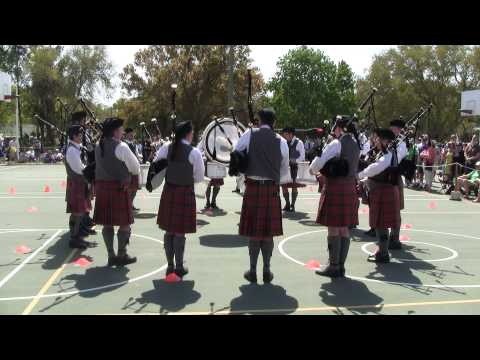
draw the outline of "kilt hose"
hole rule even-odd
[[[76,180],[67,178],[66,193],[66,199],[67,204],[66,209],[66,213],[87,213],[92,210],[91,195],[88,190],[88,184],[84,181],[80,179]]]
[[[306,187],[306,185],[305,184],[301,184],[296,181],[298,173],[298,165],[294,166],[290,166],[290,172],[292,180],[293,181],[282,185],[282,189],[284,190],[288,188],[295,188],[302,187]]]
[[[131,178],[131,182],[129,187],[131,192],[136,192],[136,191],[141,189],[140,183],[139,180],[139,175],[132,175]]]
[[[394,228],[399,228],[401,224],[400,209],[400,192],[398,186],[376,182],[369,180],[369,224],[371,228],[379,229]]]
[[[211,179],[208,186],[219,187],[224,185],[224,179],[222,178],[213,178],[215,179]]]
[[[115,226],[125,226],[134,223],[132,208],[132,203],[129,190],[125,191],[119,181],[110,181],[96,180],[95,184],[96,196],[94,215],[94,220],[96,224]]]
[[[166,183],[161,196],[157,219],[157,223],[161,229],[167,232],[177,234],[196,233],[196,203],[194,190],[194,186],[182,186]]]
[[[355,178],[325,178],[325,182],[321,193],[316,222],[322,225],[332,227],[346,227],[354,225],[358,225],[358,203],[359,201],[356,189],[356,182]]]
[[[399,180],[399,187],[400,205],[400,210],[403,210],[404,208],[404,185],[402,177],[400,175]]]
[[[281,204],[279,186],[272,181],[265,184],[246,178],[246,187],[243,199],[239,229],[239,235],[255,238],[266,238],[276,236],[283,235]]]

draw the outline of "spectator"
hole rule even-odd
[[[425,190],[430,193],[434,175],[434,169],[433,167],[435,163],[435,148],[432,140],[428,139],[426,143],[426,149],[421,152],[420,155],[421,161],[422,161],[425,178]]]
[[[456,183],[455,187],[455,191],[459,191],[464,190],[464,198],[469,200],[469,194],[472,189],[476,188],[478,191],[478,185],[480,178],[480,161],[475,164],[475,169],[467,174],[458,177]],[[478,201],[478,196],[477,199]]]
[[[471,142],[466,145],[465,150],[465,165],[470,169],[466,169],[469,171],[475,168],[475,164],[480,160],[480,150],[479,139],[477,133],[472,136]]]

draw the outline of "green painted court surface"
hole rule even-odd
[[[406,190],[406,207],[402,215],[403,223],[412,227],[401,231],[406,240],[403,250],[390,252],[393,259],[390,264],[378,266],[366,261],[368,251],[374,251],[373,238],[365,237],[362,230],[368,229],[368,217],[362,204],[360,208],[360,227],[355,231],[347,263],[347,278],[332,280],[319,276],[303,265],[311,261],[326,264],[326,228],[314,224],[319,196],[316,186],[301,189],[297,204],[297,213],[283,218],[284,236],[276,238],[272,266],[275,277],[271,285],[248,285],[242,276],[249,264],[246,239],[237,236],[242,198],[232,192],[235,186],[234,179],[228,178],[216,201],[225,212],[197,215],[197,233],[188,235],[185,257],[190,273],[179,283],[164,283],[165,259],[162,242],[163,233],[155,224],[161,190],[151,194],[142,189],[138,194],[134,204],[141,209],[135,220],[129,253],[138,257],[138,262],[124,268],[106,268],[106,252],[101,235],[101,227],[97,226],[98,235],[87,238],[98,243],[98,247],[81,252],[69,250],[64,195],[65,170],[62,165],[14,166],[0,166],[0,314],[281,314],[480,314],[480,236],[479,232],[480,204],[449,201],[447,196]],[[21,254],[16,252],[18,246],[30,247],[31,253]],[[205,199],[197,198],[197,210],[203,208]],[[73,263],[79,259],[85,263],[82,267]],[[259,258],[259,275],[263,263]],[[46,184],[51,192],[44,192]],[[15,187],[15,193],[10,193],[11,187]]]

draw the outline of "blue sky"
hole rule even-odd
[[[334,61],[337,62],[343,60],[349,64],[356,75],[364,75],[370,64],[374,55],[378,54],[394,46],[391,45],[309,45],[311,47],[320,49]],[[258,67],[264,76],[265,80],[269,80],[274,74],[276,70],[276,64],[279,58],[284,55],[291,49],[295,48],[297,45],[250,45],[252,51],[251,56],[254,62],[254,65]],[[108,105],[112,104],[122,95],[118,74],[122,71],[123,67],[133,61],[135,52],[148,45],[107,45],[109,55],[115,67],[117,76],[114,82],[118,87],[112,94],[112,98],[108,99],[102,94],[103,102]]]

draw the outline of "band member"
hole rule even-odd
[[[380,151],[375,162],[370,165],[358,174],[359,179],[368,178],[369,200],[370,204],[369,219],[370,227],[376,230],[378,245],[378,251],[369,257],[368,261],[383,263],[388,263],[390,260],[388,249],[389,249],[389,239],[388,228],[396,229],[400,227],[400,197],[398,183],[398,175],[392,171],[396,165],[396,151],[391,151],[387,150],[388,145],[395,139],[394,133],[388,129],[376,129],[375,147]]]
[[[164,247],[168,265],[166,275],[174,273],[181,278],[188,273],[188,268],[184,266],[185,234],[196,232],[196,203],[194,189],[194,183],[203,182],[205,169],[201,152],[191,145],[193,137],[193,128],[190,120],[178,124],[175,129],[175,135],[172,143],[165,144],[158,152],[154,160],[156,162],[162,159],[167,159],[168,163],[163,191],[161,196],[157,220],[159,227],[166,232],[164,236]]]
[[[95,161],[94,151],[95,147],[95,143],[90,129],[86,126],[87,118],[87,113],[84,111],[79,111],[71,114],[71,125],[77,125],[81,126],[82,132],[82,148],[81,159],[85,165],[89,165]],[[90,217],[88,212],[84,214],[80,227],[80,235],[85,236],[96,234],[96,232],[94,229],[95,223],[91,217]],[[93,196],[95,192],[94,191],[93,184],[90,184],[90,190]]]
[[[142,157],[137,148],[135,141],[135,134],[133,128],[125,128],[125,136],[124,141],[128,146],[139,162],[140,163]],[[138,211],[141,209],[136,208],[133,203],[137,193],[137,191],[141,189],[138,175],[132,175],[132,179],[130,191],[131,191],[131,195],[132,207],[133,211]]]
[[[286,140],[274,132],[273,128],[276,119],[274,110],[266,108],[258,112],[260,127],[244,133],[237,144],[236,151],[247,151],[248,165],[245,173],[246,179],[246,188],[243,199],[239,229],[239,234],[249,238],[250,269],[244,273],[244,277],[248,282],[257,283],[256,270],[258,257],[261,250],[263,259],[263,283],[270,283],[274,276],[270,269],[270,262],[274,245],[273,236],[283,235],[281,205],[279,190],[280,180],[289,176],[289,150]]]
[[[66,150],[65,163],[67,176],[66,197],[67,207],[66,212],[71,214],[69,222],[70,234],[70,247],[75,248],[84,249],[93,244],[83,239],[83,235],[81,231],[82,220],[86,214],[90,212],[92,207],[91,202],[91,196],[87,182],[83,175],[83,171],[85,164],[81,158],[82,127],[79,125],[73,125],[68,130],[68,142]]]
[[[212,209],[219,209],[216,203],[216,199],[220,191],[220,187],[224,185],[224,178],[212,178],[209,182],[205,193],[206,199],[206,204],[204,208],[205,210]],[[202,154],[203,159],[205,168],[207,168],[208,160],[205,154],[204,141],[201,141],[197,147],[197,148]],[[212,196],[210,201],[210,195]],[[213,187],[213,192],[211,191]]]
[[[122,142],[124,120],[117,118],[108,118],[104,121],[102,136],[95,150],[96,167],[95,171],[96,179],[95,185],[96,189],[96,198],[94,214],[94,219],[97,224],[103,225],[102,233],[108,254],[108,266],[122,266],[136,262],[136,257],[132,257],[127,254],[127,248],[131,233],[130,225],[134,222],[130,189],[132,175],[139,175],[141,165],[126,143]],[[114,250],[114,226],[120,227],[117,232],[118,246],[118,254]]]
[[[403,248],[399,239],[400,233],[401,220],[400,211],[398,215],[400,218],[400,224],[396,227],[391,229],[390,236],[389,249],[396,250]],[[390,122],[390,129],[394,134],[396,138],[399,134],[405,126],[405,122],[399,119]],[[399,163],[407,156],[408,150],[405,142],[403,141],[397,145],[397,158]],[[398,179],[398,185],[400,197],[400,209],[399,211],[404,209],[404,186],[402,177],[399,174]]]
[[[295,204],[298,194],[297,187],[301,187],[306,186],[296,182],[298,171],[298,163],[304,161],[305,161],[305,150],[303,142],[295,136],[295,128],[291,127],[285,127],[282,132],[282,136],[286,139],[289,150],[290,171],[292,182],[282,185],[282,190],[284,198],[286,202],[285,206],[282,210],[289,212],[295,212]],[[288,187],[292,189],[292,200],[291,204],[290,204]]]
[[[325,182],[321,194],[316,222],[328,227],[328,240],[329,263],[326,268],[316,271],[318,275],[333,277],[340,277],[345,275],[345,264],[350,244],[349,226],[358,225],[358,197],[356,191],[356,177],[360,151],[359,146],[352,134],[348,133],[353,125],[346,117],[337,116],[333,129],[334,138],[323,150],[321,157],[316,157],[310,166],[310,173],[317,174],[330,161],[342,159],[349,165],[345,175],[340,176],[340,170],[332,166],[332,173],[325,174]]]

